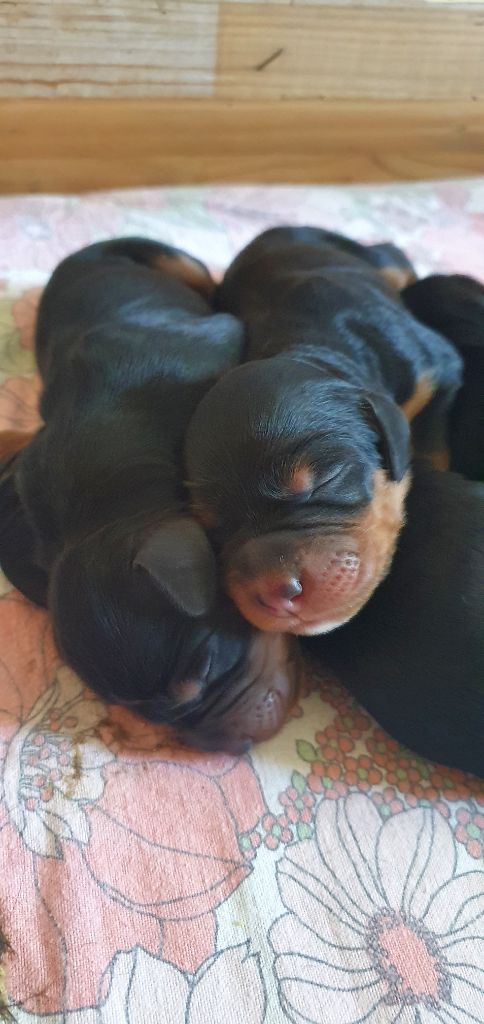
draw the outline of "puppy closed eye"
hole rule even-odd
[[[343,463],[338,463],[326,469],[320,470],[315,466],[299,465],[292,469],[286,483],[287,490],[289,494],[288,496],[306,499],[318,494],[319,491],[327,486],[343,474],[348,467]]]
[[[300,464],[291,468],[288,476],[285,481],[285,485],[290,495],[299,496],[304,496],[310,494],[314,487],[315,477],[313,470],[309,465]]]
[[[316,493],[321,489],[323,489],[345,475],[350,467],[347,463],[338,463],[318,474],[315,482],[314,491]]]

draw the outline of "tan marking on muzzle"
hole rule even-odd
[[[405,498],[410,484],[410,473],[398,484],[389,480],[383,469],[374,472],[372,500],[356,521],[352,522],[348,529],[360,568],[361,583],[354,586],[342,587],[341,601],[334,592],[334,614],[324,611],[311,613],[311,608],[304,604],[304,588],[302,602],[292,618],[282,618],[271,614],[271,610],[259,606],[254,599],[254,578],[247,581],[229,574],[227,578],[227,590],[243,616],[258,628],[265,631],[284,631],[299,635],[313,635],[330,631],[352,618],[363,606],[389,570],[400,530],[404,521]],[[307,564],[302,560],[299,566],[302,576],[310,571],[315,558],[309,553]],[[337,543],[343,549],[346,542],[343,536],[338,536]],[[321,587],[324,591],[324,572],[320,579]]]
[[[408,472],[400,482],[394,482],[389,480],[383,469],[377,469],[373,477],[373,496],[370,504],[352,530],[352,535],[356,537],[358,542],[358,553],[362,562],[369,556],[373,557],[379,566],[378,583],[382,580],[388,571],[395,548],[400,530],[403,525],[405,516],[405,501],[412,477]]]

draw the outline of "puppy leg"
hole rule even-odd
[[[378,270],[389,285],[396,291],[401,291],[416,280],[415,270],[403,251],[391,243],[383,243],[366,247],[368,262]]]
[[[10,460],[29,444],[35,434],[11,430],[6,430],[0,433],[0,464],[5,463]]]
[[[200,294],[208,301],[212,299],[215,288],[215,284],[208,269],[202,262],[185,251],[168,245],[147,240],[131,240],[120,240],[119,245],[124,247],[131,245],[130,256],[137,261],[143,262],[155,269],[160,270],[183,282],[189,287]]]
[[[182,281],[205,298],[209,303],[212,299],[215,289],[215,284],[207,268],[200,261],[181,250],[173,250],[174,254],[169,256],[162,254],[157,257],[155,265],[172,276]]]
[[[455,399],[455,391],[438,390],[425,407],[415,418],[412,424],[412,444],[415,457],[428,459],[435,470],[448,470],[450,465],[450,459],[448,443],[448,429],[450,410]]]
[[[33,603],[45,607],[47,604],[48,578],[47,573],[36,564],[36,537],[16,488],[15,475],[15,465],[17,456],[31,440],[33,435],[15,431],[5,431],[0,433],[0,566],[12,584]]]
[[[402,299],[412,314],[428,326],[436,330],[454,344],[462,356],[464,364],[463,386],[458,393],[450,415],[449,431],[450,461],[452,469],[472,479],[484,480],[484,284],[465,275],[433,275],[418,282],[403,292]]]
[[[149,239],[134,237],[130,237],[95,243],[67,258],[72,263],[81,263],[87,260],[102,260],[107,256],[120,257],[164,272],[182,281],[194,290],[200,293],[206,300],[210,300],[213,295],[215,284],[207,268],[202,262],[185,251],[166,244]]]
[[[457,388],[440,388],[436,389],[430,376],[424,376],[419,381],[414,393],[401,407],[402,411],[411,425],[411,436],[412,448],[414,457],[427,459],[436,470],[449,470],[450,458],[448,448],[448,426],[450,410],[454,402]]]

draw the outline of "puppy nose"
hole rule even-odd
[[[279,593],[282,598],[290,601],[301,594],[303,589],[300,581],[295,577],[282,583],[279,589]]]
[[[265,586],[257,595],[258,602],[264,607],[273,611],[290,611],[294,609],[295,605],[303,590],[300,580],[295,577],[291,577]]]

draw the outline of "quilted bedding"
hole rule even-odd
[[[58,659],[46,614],[30,605],[0,576],[0,1017],[24,1024],[348,1024],[474,1024],[484,1023],[484,782],[418,759],[383,733],[334,680],[317,678],[279,736],[240,759],[173,750],[166,734],[119,709],[102,705]],[[406,186],[361,187],[157,189],[67,197],[19,197],[0,200],[0,429],[34,427],[38,389],[32,354],[32,329],[38,297],[50,271],[67,252],[109,235],[146,234],[188,248],[219,274],[236,250],[267,225],[288,221],[325,225],[369,242],[390,238],[405,248],[421,273],[432,269],[467,272],[484,279],[484,180]]]

